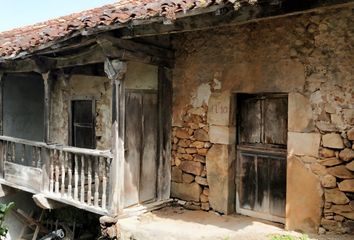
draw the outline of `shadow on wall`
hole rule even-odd
[[[20,191],[18,192],[13,189],[9,189],[6,196],[0,197],[0,203],[5,203],[14,202],[15,204],[14,210],[19,209],[23,210],[26,214],[30,215],[31,212],[39,212],[40,210],[35,204],[33,200],[32,199],[32,194]],[[7,236],[6,240],[15,240],[19,239],[21,231],[24,228],[25,224],[18,219],[13,213],[11,210],[7,216],[6,216],[4,225],[9,228],[8,238]]]

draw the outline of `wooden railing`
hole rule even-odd
[[[110,207],[107,206],[109,190],[108,187],[112,157],[112,153],[108,150],[104,151],[78,148],[54,144],[49,144],[4,136],[0,136],[0,161],[1,165],[0,169],[2,179],[11,184],[17,185],[30,191],[36,193],[42,193],[52,199],[96,212],[105,212]]]

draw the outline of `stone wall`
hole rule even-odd
[[[174,35],[173,40],[177,58],[174,73],[173,125],[172,196],[185,200],[194,208],[212,209],[224,213],[233,212],[235,207],[235,124],[234,115],[236,110],[234,101],[236,93],[260,93],[275,92],[288,93],[288,147],[286,225],[288,229],[302,230],[308,232],[326,231],[353,232],[353,174],[352,167],[353,143],[350,137],[354,121],[354,46],[354,12],[351,6],[340,9],[335,9],[237,26]],[[203,132],[203,140],[199,141],[195,136]],[[340,197],[340,201],[332,200]]]

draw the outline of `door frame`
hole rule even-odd
[[[247,94],[256,96],[262,99],[268,96],[279,97],[288,97],[288,93],[248,93],[238,92],[233,94],[234,96],[234,102],[236,102],[233,107],[235,109],[234,111],[236,126],[236,141],[234,146],[236,154],[235,175],[235,197],[236,205],[235,203],[236,213],[248,216],[285,224],[286,216],[286,208],[284,211],[284,217],[275,216],[268,213],[259,212],[252,210],[245,209],[240,206],[240,198],[238,188],[240,184],[241,178],[240,172],[241,168],[241,163],[240,159],[241,155],[241,151],[246,152],[250,152],[250,154],[259,152],[260,154],[264,153],[265,156],[277,158],[283,158],[287,165],[287,144],[285,148],[279,148],[271,144],[267,144],[266,148],[261,148],[253,144],[239,146],[239,136],[240,132],[239,129],[240,123],[239,121],[240,117],[239,104],[238,99],[239,95]],[[287,201],[286,196],[286,187],[285,189],[285,209]],[[285,170],[287,176],[287,166]],[[288,128],[286,128],[286,132],[288,132]],[[288,108],[287,113],[288,115]]]

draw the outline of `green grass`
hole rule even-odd
[[[299,237],[297,237],[289,235],[282,235],[277,234],[269,236],[269,240],[310,240],[308,236],[307,235],[303,235]]]

